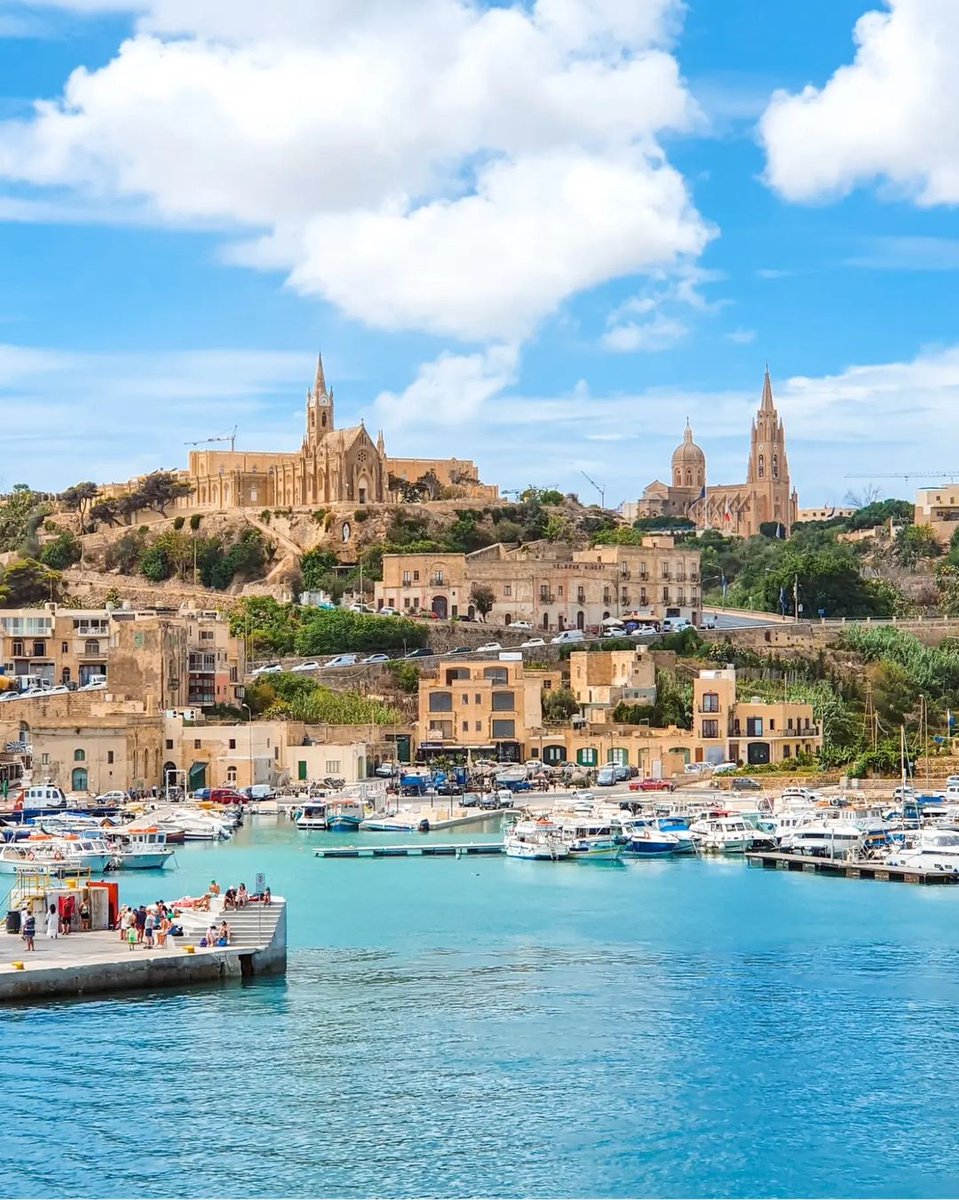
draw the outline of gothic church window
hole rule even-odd
[[[773,479],[778,479],[778,455],[774,454],[772,458],[772,475]]]
[[[765,460],[764,455],[760,454],[758,458],[758,478],[764,478],[765,472]]]

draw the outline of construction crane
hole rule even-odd
[[[235,442],[238,426],[235,425],[232,430],[223,434],[196,441],[188,441],[184,445],[195,447],[204,444],[224,442],[230,441],[230,449],[232,453],[235,449]]]
[[[845,479],[868,479],[899,478],[907,480],[914,478],[940,478],[953,480],[959,477],[959,471],[932,471],[919,470],[911,472],[898,473],[856,474],[844,475]]]
[[[605,510],[605,495],[606,487],[600,485],[589,476],[586,472],[581,470],[580,472],[587,481],[596,489],[600,496],[601,507]]]

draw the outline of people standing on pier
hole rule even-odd
[[[22,937],[27,951],[35,951],[36,917],[29,909],[25,914],[22,925]]]
[[[143,942],[147,914],[145,906],[141,904],[135,914],[136,941],[139,943]]]
[[[57,908],[55,904],[51,904],[47,913],[46,920],[46,935],[48,939],[56,939],[58,936],[60,922],[57,913]]]
[[[145,916],[144,933],[144,937],[146,948],[152,949],[153,945],[155,918],[152,912],[147,912]]]
[[[89,931],[91,927],[91,913],[89,905],[86,899],[82,899],[79,908],[79,913],[81,932]]]

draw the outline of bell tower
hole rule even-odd
[[[783,424],[774,405],[770,374],[766,366],[761,403],[752,425],[750,454],[747,477],[747,488],[750,494],[751,534],[758,533],[760,524],[767,522],[777,522],[784,527],[784,535],[788,536],[795,517],[795,502],[790,483]]]
[[[304,441],[304,450],[315,448],[334,427],[334,399],[332,389],[327,390],[321,354],[318,354],[315,377],[313,387],[307,391],[307,410],[306,433]]]

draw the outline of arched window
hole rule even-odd
[[[227,771],[226,778],[228,785],[235,785],[237,781],[237,768],[234,766],[230,766]]]
[[[686,483],[687,481],[687,486],[692,486],[693,479],[691,470],[687,470],[687,478]]]
[[[682,474],[681,469],[677,468],[675,472],[675,482],[676,486],[681,486],[682,482]]]
[[[763,454],[758,455],[758,477],[763,479],[765,472],[765,459]]]
[[[778,455],[774,454],[772,458],[772,479],[778,479],[779,475],[778,466]]]
[[[74,751],[74,762],[84,762],[86,758],[85,751],[79,748]]]

